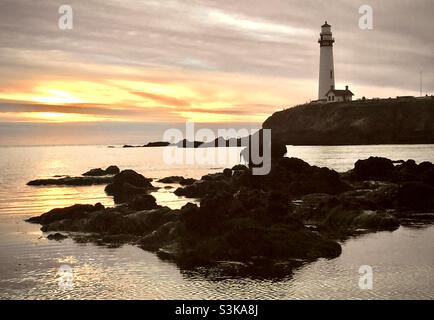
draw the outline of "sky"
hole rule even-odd
[[[70,124],[82,125],[115,123],[126,127],[134,122],[148,125],[181,123],[188,121],[203,123],[260,124],[275,111],[316,99],[318,87],[319,46],[317,42],[321,26],[326,19],[331,24],[335,40],[334,51],[336,88],[349,85],[356,97],[393,97],[399,95],[419,95],[420,71],[423,71],[423,94],[434,94],[434,69],[433,65],[434,39],[433,0],[375,0],[371,1],[339,0],[314,1],[310,0],[239,0],[235,1],[213,0],[152,1],[148,0],[0,0],[0,127],[0,144],[22,143],[12,139],[27,124],[49,125]],[[66,2],[72,7],[74,28],[65,31],[59,28],[59,7]],[[373,9],[373,30],[359,29],[359,6],[369,4]]]

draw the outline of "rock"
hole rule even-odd
[[[397,194],[397,205],[400,209],[407,210],[414,210],[418,211],[423,210],[434,210],[434,187],[420,182],[409,182],[411,183],[406,183],[399,187]]]
[[[157,182],[166,183],[177,183],[183,185],[189,185],[193,184],[196,180],[192,178],[185,178],[181,176],[170,176],[158,180]]]
[[[128,207],[133,210],[138,211],[146,210],[155,209],[159,207],[156,202],[156,198],[151,195],[147,194],[142,194],[134,197],[133,200],[128,203]]]
[[[196,148],[200,147],[203,143],[202,141],[188,141],[187,139],[183,139],[175,144],[177,147],[182,148]]]
[[[223,171],[223,175],[227,177],[231,177],[232,175],[232,170],[228,168],[225,168]]]
[[[400,224],[397,218],[389,213],[380,211],[375,211],[365,210],[357,215],[352,222],[352,226],[359,229],[380,230],[387,230],[391,231],[395,230],[399,228]]]
[[[158,141],[156,142],[150,142],[143,146],[144,147],[165,147],[171,145],[171,143],[170,142]]]
[[[119,173],[120,171],[118,167],[113,165],[111,166],[109,166],[106,170],[99,168],[92,169],[82,174],[84,176],[97,176],[114,175]]]
[[[227,170],[225,175],[223,172],[220,172],[209,174],[202,176],[200,180],[205,181],[215,181],[224,180],[228,178],[232,175],[232,172],[229,176]]]
[[[228,190],[228,191],[233,190],[233,186],[227,181],[219,180],[221,179],[212,180],[209,178],[211,180],[201,180],[197,181],[190,185],[184,186],[186,187],[177,188],[174,193],[179,196],[184,196],[188,198],[201,198],[208,194],[215,193],[219,191]]]
[[[31,217],[25,221],[33,223],[38,223],[43,225],[51,223],[57,221],[65,219],[80,219],[86,217],[89,213],[104,210],[104,206],[100,203],[94,205],[82,204],[76,204],[72,206],[64,208],[59,208],[53,209],[48,212],[41,215],[37,217]]]
[[[426,184],[431,186],[434,187],[434,169],[429,169],[421,173],[421,181]]]
[[[190,241],[186,239],[183,249],[183,253],[179,260],[184,262],[184,259],[195,265],[207,262],[226,260],[246,262],[250,261],[256,257],[262,257],[275,260],[304,259],[312,260],[321,257],[337,257],[341,252],[341,248],[339,244],[333,241],[326,239],[320,235],[304,228],[299,230],[295,230],[289,226],[283,225],[262,226],[250,218],[242,218],[240,219],[232,219],[224,221],[224,228],[217,228],[218,232],[202,233],[200,237],[195,241]]]
[[[82,174],[84,176],[102,176],[107,175],[106,171],[100,168],[94,168],[96,169],[92,169]]]
[[[267,210],[270,215],[277,221],[279,218],[284,216],[288,214],[289,212],[289,202],[288,195],[282,192],[276,191],[271,191],[268,196]]]
[[[141,238],[138,243],[140,247],[146,250],[154,251],[158,250],[157,254],[161,257],[159,258],[176,260],[177,252],[174,250],[179,248],[179,244],[172,241],[175,241],[179,234],[179,230],[180,224],[176,221],[170,221],[163,224],[155,230],[147,235]]]
[[[287,151],[286,145],[279,140],[272,136],[271,135],[271,140],[264,139],[264,131],[261,129],[253,134],[250,138],[247,146],[241,151],[240,155],[243,160],[248,163],[250,168],[263,166],[263,163],[254,163],[258,160],[254,159],[260,155],[266,156],[269,149],[270,155],[270,159],[267,161],[277,160],[283,158]]]
[[[118,167],[116,166],[109,166],[106,170],[99,168],[91,169],[88,171],[82,174],[84,176],[97,177],[109,175],[114,175],[119,173],[120,171]]]
[[[157,182],[164,183],[180,183],[180,181],[184,180],[184,177],[180,176],[170,176],[158,180]]]
[[[61,241],[67,238],[68,238],[68,237],[60,233],[56,233],[52,234],[49,234],[47,237],[47,239],[52,240]]]
[[[191,178],[185,178],[179,182],[180,184],[184,186],[191,185],[198,180]]]
[[[127,206],[121,206],[114,208],[102,208],[98,205],[85,207],[82,205],[77,205],[71,207],[53,210],[38,217],[32,218],[26,221],[39,223],[44,226],[40,229],[45,232],[50,231],[69,231],[101,234],[106,236],[111,235],[127,235],[143,236],[157,229],[161,226],[169,222],[178,220],[179,216],[176,212],[167,207],[162,207],[158,206],[154,209],[150,210],[134,211]]]
[[[287,152],[287,150],[286,145],[279,140],[275,139],[273,139],[271,145],[271,155],[272,159],[280,159],[284,157]]]
[[[135,196],[139,194],[145,194],[155,189],[150,182],[153,179],[147,179],[142,175],[132,170],[123,170],[118,174],[114,176],[112,183],[106,186],[105,190],[108,195],[113,195],[116,203],[120,203],[125,202],[131,199]]]
[[[240,164],[238,164],[232,167],[233,172],[234,171],[243,171],[248,170],[248,167],[244,165]]]
[[[388,180],[393,180],[395,177],[395,167],[393,163],[390,159],[379,157],[370,157],[369,159],[363,160],[359,160],[355,163],[354,172],[357,179],[362,180],[381,180],[379,181]]]
[[[310,169],[311,166],[306,162],[300,159],[291,157],[287,157],[280,160],[279,165],[283,167],[286,171],[294,173],[300,173],[305,172]]]
[[[96,177],[87,176],[83,177],[66,177],[54,179],[41,179],[33,180],[27,183],[27,185],[32,186],[41,186],[54,185],[77,186],[82,186],[97,185],[110,183],[113,179],[113,177],[108,176]]]
[[[292,215],[295,219],[300,219],[307,224],[313,224],[323,228],[326,228],[336,233],[351,234],[358,229],[379,230],[394,230],[398,228],[400,224],[398,219],[384,210],[372,210],[372,204],[364,202],[350,194],[340,196],[320,195],[310,195],[303,197]]]
[[[120,169],[116,166],[114,165],[112,165],[108,167],[105,170],[106,174],[111,175],[115,175],[119,173],[120,173]]]

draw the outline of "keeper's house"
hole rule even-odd
[[[348,89],[348,86],[345,87],[345,90],[340,90],[334,89],[334,85],[333,87],[332,85],[330,89],[326,94],[327,103],[338,102],[347,102],[352,101],[352,97],[355,95]]]

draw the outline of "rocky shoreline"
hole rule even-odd
[[[118,205],[112,208],[107,208],[100,204],[78,204],[65,208],[54,209],[40,216],[29,218],[28,222],[42,224],[41,230],[50,233],[50,238],[60,241],[67,235],[78,241],[90,241],[111,246],[115,246],[130,243],[157,254],[160,258],[171,260],[183,268],[203,268],[230,275],[275,277],[288,275],[295,266],[321,258],[336,258],[341,252],[340,239],[360,233],[386,230],[393,231],[409,221],[425,222],[434,220],[434,164],[427,162],[417,164],[412,160],[395,163],[389,159],[373,157],[357,161],[353,169],[342,174],[333,170],[312,166],[300,159],[284,157],[281,153],[273,155],[271,172],[264,176],[255,176],[249,167],[238,165],[219,173],[209,174],[197,180],[177,176],[160,179],[159,183],[174,183],[181,186],[173,192],[177,195],[200,200],[200,205],[190,202],[181,208],[175,210],[159,205],[150,193],[155,190],[151,180],[132,170],[123,170],[112,176],[105,189]],[[101,170],[93,169],[95,173],[102,174]]]

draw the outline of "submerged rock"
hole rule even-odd
[[[338,196],[334,196],[323,194],[314,194],[303,197],[299,203],[298,201],[292,216],[297,219],[301,219],[306,224],[313,225],[330,230],[336,233],[351,234],[358,229],[363,229],[375,231],[386,230],[394,230],[398,228],[400,224],[398,219],[386,209],[380,208],[375,203],[371,203],[365,196],[360,197],[360,194],[352,192]],[[370,192],[366,191],[365,195]]]
[[[52,179],[53,178],[45,179],[40,179],[29,181],[26,185],[33,186],[47,186],[51,185],[64,186],[81,186],[98,185],[110,183],[114,177],[108,176],[104,176],[92,177],[94,176],[71,177],[67,176],[67,177],[58,178]]]
[[[189,178],[185,178],[181,176],[170,176],[158,180],[157,182],[164,183],[177,183],[181,185],[189,185],[193,184],[196,180],[197,179]]]
[[[60,233],[57,233],[57,232],[53,234],[49,234],[47,237],[47,239],[51,240],[60,241],[64,240],[64,239],[68,238],[68,237]]]

